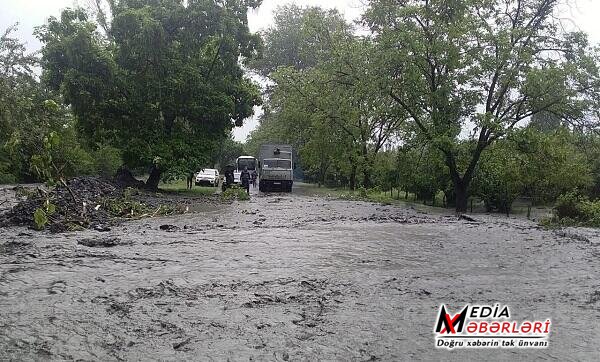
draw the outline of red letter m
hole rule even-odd
[[[458,314],[453,317],[446,313],[446,309],[443,304],[440,309],[440,312],[435,332],[442,334],[445,333],[451,333],[453,334],[462,332],[466,317],[468,308],[467,306]],[[444,327],[442,330],[442,326]]]

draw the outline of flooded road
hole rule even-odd
[[[591,229],[560,232],[542,230],[530,221],[478,215],[475,222],[459,220],[451,214],[423,213],[410,208],[310,196],[310,191],[299,189],[292,194],[253,195],[251,200],[178,216],[131,221],[105,232],[91,231],[61,234],[38,233],[24,228],[0,228],[0,359],[67,360],[94,360],[404,360],[425,359],[516,360],[524,358],[551,360],[597,360],[600,353],[600,235]],[[433,329],[441,303],[456,311],[466,303],[509,305],[513,319],[553,319],[548,349],[515,349],[435,350]]]

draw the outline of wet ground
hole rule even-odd
[[[590,230],[547,231],[526,220],[476,215],[475,221],[459,220],[450,213],[424,213],[410,208],[310,196],[310,189],[299,188],[292,194],[253,195],[251,201],[225,205],[193,208],[199,212],[129,222],[105,232],[91,231],[60,234],[39,233],[20,227],[0,229],[0,359],[53,360],[346,360],[518,360],[523,359],[564,360],[598,360],[600,352],[600,233]],[[466,303],[510,305],[513,319],[553,319],[549,348],[540,350],[435,350],[433,328],[441,302],[455,310]]]

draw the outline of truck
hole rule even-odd
[[[293,151],[291,145],[279,144],[263,144],[260,148],[258,157],[259,179],[259,190],[263,192],[275,190],[280,190],[286,192],[291,192],[293,183]]]

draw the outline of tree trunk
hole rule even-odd
[[[370,171],[366,170],[364,171],[363,172],[363,186],[367,189],[371,188],[371,182]]]
[[[468,181],[465,186],[464,179],[459,182],[455,183],[455,192],[456,212],[467,212],[468,202],[468,191],[467,193],[468,185]]]
[[[162,171],[155,165],[153,165],[151,170],[150,173],[149,177],[146,182],[145,188],[152,191],[156,191],[158,188],[158,184],[159,184]]]
[[[468,193],[468,189],[471,181],[472,181],[476,166],[483,150],[485,146],[480,145],[475,150],[473,154],[469,165],[463,176],[461,177],[458,171],[454,157],[454,155],[448,152],[445,152],[446,160],[446,165],[448,166],[455,192],[456,202],[455,209],[457,213],[462,213],[467,211],[469,194]]]
[[[352,165],[351,168],[350,178],[349,182],[349,186],[350,190],[354,191],[355,190],[356,182],[356,171],[357,167],[354,165]]]

